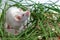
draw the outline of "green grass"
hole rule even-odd
[[[0,36],[2,40],[40,40],[40,38],[38,38],[38,36],[41,36],[42,38],[41,40],[49,40],[49,38],[58,37],[60,36],[60,25],[59,24],[60,24],[60,14],[59,13],[60,13],[60,9],[58,9],[58,6],[57,6],[54,4],[52,5],[52,4],[50,5],[48,4],[49,6],[46,6],[47,5],[41,4],[41,3],[36,3],[32,1],[29,1],[32,2],[33,4],[24,5],[21,3],[22,1],[19,2],[16,2],[17,1],[9,0],[15,3],[14,5],[10,5],[10,4],[8,4],[8,1],[5,3],[4,9],[2,9],[2,14],[0,15]],[[23,9],[23,10],[27,10],[29,6],[29,7],[32,6],[32,8],[30,9],[31,15],[30,15],[30,23],[27,26],[29,26],[25,31],[22,31],[20,34],[16,36],[9,34],[7,32],[5,32],[5,30],[4,30],[4,23],[5,23],[5,14],[6,14],[6,12],[9,7],[11,7],[11,6],[16,6]],[[54,14],[57,17],[57,20],[54,20],[52,15]],[[57,13],[52,12],[54,11],[57,12]],[[52,29],[54,28],[55,30],[54,31]],[[29,25],[31,23],[32,25],[30,25],[30,26]],[[50,10],[53,10],[53,11],[50,11]],[[54,7],[56,6],[57,8]],[[58,15],[58,17],[56,15]],[[32,20],[32,18],[34,19]],[[53,40],[53,39],[50,39]],[[35,9],[33,10],[33,9]],[[48,18],[48,17],[50,17]],[[54,6],[53,5],[54,5]],[[1,7],[1,6],[0,6]],[[58,14],[57,13],[58,13]]]

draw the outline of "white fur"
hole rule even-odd
[[[28,23],[26,21],[28,20],[29,16],[26,16],[26,12],[22,11],[24,10],[20,11],[19,8],[15,7],[11,7],[7,10],[6,15],[6,23],[5,27],[6,29],[6,25],[11,24],[9,25],[15,29],[19,30],[20,33],[22,29],[23,31],[25,23]],[[18,23],[15,19],[15,15],[17,15],[18,14],[23,17],[22,18]],[[8,31],[10,32],[13,33],[11,31],[13,30]],[[24,16],[21,15],[24,14]],[[9,30],[5,30],[7,31]]]

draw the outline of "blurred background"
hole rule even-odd
[[[56,4],[59,5],[60,5],[60,0],[31,0],[37,3],[39,2],[42,3],[52,3],[52,2]],[[1,8],[4,8],[5,2],[9,0],[2,0],[2,7]],[[16,3],[9,1],[8,3],[12,5]],[[13,0],[18,2],[22,0]],[[25,3],[26,3],[25,0],[22,2]],[[0,8],[0,12],[2,12],[2,10]],[[30,1],[29,3],[31,3]],[[29,0],[27,0],[27,1],[28,1]],[[55,3],[55,2],[56,2],[57,3]]]

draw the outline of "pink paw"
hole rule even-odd
[[[11,29],[10,25],[8,23],[7,28],[7,29]]]
[[[18,32],[19,31],[15,30],[15,34],[18,34]]]

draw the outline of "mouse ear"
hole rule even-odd
[[[21,15],[15,15],[15,19],[16,21],[20,21],[22,17]]]
[[[26,16],[30,16],[30,11],[28,9],[26,12]]]

